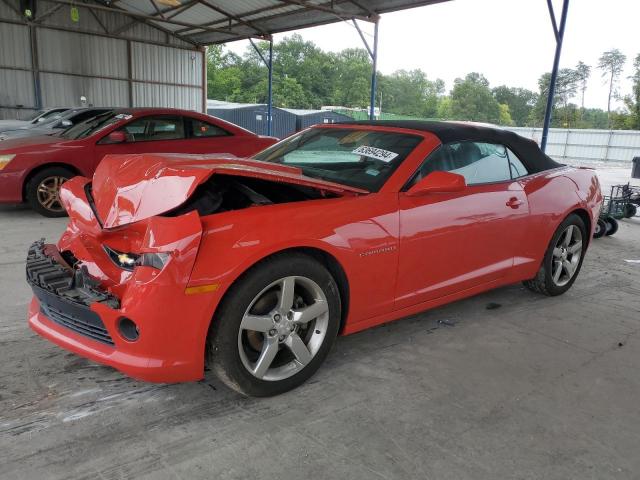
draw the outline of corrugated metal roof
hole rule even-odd
[[[94,3],[84,3],[85,7],[105,11],[114,11],[124,13],[173,33],[179,38],[202,45],[222,43],[249,38],[266,38],[272,34],[353,19],[375,21],[380,14],[443,2],[451,0],[244,0],[175,0],[175,4],[158,0],[152,0],[145,2],[138,0],[121,0],[114,2],[103,0],[94,0]],[[57,3],[72,4],[71,0],[50,0]]]

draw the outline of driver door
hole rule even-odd
[[[525,231],[524,224],[528,216],[527,199],[522,187],[512,176],[505,146],[468,142],[461,142],[442,146],[427,158],[412,181],[414,183],[437,169],[463,175],[468,186],[461,191],[448,193],[428,193],[413,197],[403,192],[399,193],[400,225],[399,266],[396,299],[396,310],[463,291],[499,280],[512,268],[517,247]]]

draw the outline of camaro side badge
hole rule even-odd
[[[371,250],[364,252],[362,252],[358,255],[361,257],[367,257],[372,255],[391,252],[396,250],[396,246],[394,244],[393,246],[383,247],[372,250]]]

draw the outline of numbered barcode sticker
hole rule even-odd
[[[376,159],[387,163],[391,161],[398,156],[398,153],[393,152],[378,148],[362,145],[353,150],[351,153]]]

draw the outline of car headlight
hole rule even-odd
[[[115,250],[105,245],[104,244],[104,249],[112,261],[119,267],[125,270],[132,271],[137,266],[146,266],[161,270],[165,265],[170,257],[169,253],[144,253],[140,254],[121,252]]]
[[[3,155],[0,155],[0,170],[1,170],[17,155],[13,154],[7,154]]]

